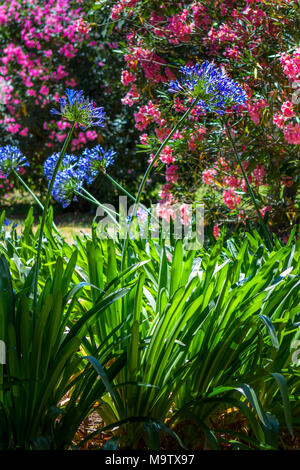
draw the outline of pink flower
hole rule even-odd
[[[231,177],[225,177],[224,180],[224,184],[225,184],[229,187],[237,189],[238,188],[241,186],[241,181],[235,177],[233,176],[229,176]]]
[[[241,200],[241,198],[231,189],[227,190],[226,189],[223,193],[223,197],[225,205],[230,209],[234,209],[240,204]]]
[[[160,191],[159,195],[161,199],[168,199],[169,201],[174,199],[172,194],[171,191],[172,185],[170,184],[164,184],[162,187],[161,191]]]
[[[153,122],[155,122],[159,124],[161,124],[161,113],[157,105],[156,105],[151,101],[149,101],[148,104],[140,107],[137,113],[134,113],[134,117],[136,122],[136,127],[140,130],[144,130],[147,126]]]
[[[216,239],[218,239],[220,236],[220,230],[218,224],[215,224],[213,228],[213,234]]]
[[[44,85],[43,85],[40,90],[40,93],[43,95],[47,96],[49,93],[49,88]]]
[[[57,135],[56,137],[59,142],[63,142],[66,136],[66,134],[57,134]]]
[[[149,145],[148,135],[145,133],[143,134],[139,137],[140,139],[141,144],[144,145]]]
[[[93,130],[94,131],[90,131],[90,130],[86,132],[86,137],[88,140],[92,140],[91,141],[96,139],[97,137],[97,132]]]
[[[138,101],[140,95],[138,93],[135,85],[134,84],[122,100],[121,98],[121,100],[122,104],[127,105],[130,107],[137,101]]]
[[[246,106],[248,110],[250,117],[255,124],[259,124],[260,118],[260,111],[266,107],[267,105],[266,101],[264,99],[260,99],[252,104],[247,103]]]
[[[263,184],[264,178],[266,174],[266,171],[263,165],[259,164],[253,171],[253,175],[255,179],[255,182],[256,186],[259,186]]]
[[[273,207],[269,205],[264,207],[260,210],[260,211],[262,218],[264,218],[267,212],[271,212],[272,208]]]
[[[278,113],[273,116],[273,122],[277,128],[283,128],[285,124],[285,117],[281,114]]]
[[[121,79],[121,83],[125,86],[129,86],[128,85],[136,80],[136,76],[132,73],[127,70],[123,70],[122,73]]]
[[[300,76],[300,57],[299,48],[294,51],[293,56],[289,55],[291,54],[285,53],[281,54],[280,62],[281,62],[283,69],[284,72],[290,80],[294,81],[295,80]]]
[[[166,172],[166,180],[171,183],[174,183],[178,181],[178,173],[177,175],[178,166],[174,165],[170,165],[172,166],[167,167]]]
[[[214,178],[217,174],[217,172],[215,169],[211,168],[211,169],[204,170],[202,174],[202,180],[206,185],[210,185],[210,184],[214,183]]]
[[[154,154],[150,154],[150,156],[148,160],[149,165],[151,163],[152,163],[153,160],[155,156]],[[158,164],[157,161],[154,163],[154,167],[157,167]]]
[[[174,221],[176,216],[176,213],[174,209],[170,203],[164,201],[159,201],[158,208],[158,215],[159,217],[165,219],[169,224],[170,218]]]
[[[294,125],[289,124],[284,130],[284,136],[287,142],[290,144],[296,145],[300,145],[300,125],[298,124]]]
[[[23,130],[18,133],[23,136],[27,136],[28,134],[28,128],[24,128]]]
[[[188,143],[188,147],[191,152],[195,152],[197,148],[197,146],[194,139],[191,139]]]
[[[165,127],[163,128],[155,128],[155,132],[157,136],[157,138],[161,141],[162,141],[166,138],[170,131],[170,129]],[[174,139],[174,136],[173,137]]]
[[[173,150],[168,146],[166,146],[160,155],[160,160],[167,165],[172,165],[170,164],[175,163],[176,159],[173,154]]]
[[[284,117],[286,118],[290,118],[294,116],[295,116],[295,114],[293,104],[291,101],[288,101],[284,102],[281,108],[281,111]]]
[[[180,207],[180,211],[182,224],[186,226],[189,225],[192,219],[189,205],[184,203]]]
[[[83,34],[88,34],[91,28],[90,27],[89,23],[88,23],[82,18],[81,18],[75,23],[76,27],[76,31]]]

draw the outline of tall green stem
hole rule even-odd
[[[93,203],[98,206],[103,208],[103,209],[112,220],[113,222],[119,226],[119,224],[112,214],[119,216],[120,215],[116,212],[112,210],[107,208],[106,206],[102,204],[87,191],[83,188],[81,188],[81,191],[83,192],[75,191],[75,192],[77,195],[82,197],[91,203]]]
[[[123,192],[130,198],[135,202],[136,202],[136,199],[124,188],[116,181],[105,171],[102,173],[119,189]]]
[[[198,97],[196,97],[191,105],[171,131],[166,138],[162,143],[159,148],[155,154],[153,159],[149,165],[144,175],[141,183],[139,187],[135,203],[131,217],[132,220],[135,217],[141,198],[145,185],[150,174],[162,151],[168,143],[174,134],[180,127],[191,112],[197,104],[198,100]],[[122,254],[121,271],[125,268],[126,257],[128,245],[129,232],[130,228],[130,224],[129,222],[127,229],[124,241],[122,250]]]
[[[103,174],[118,188],[122,191],[130,198],[135,202],[136,202],[136,198],[133,196],[124,188],[108,174],[105,171]],[[151,210],[146,208],[145,209],[150,216],[153,217],[157,222],[157,219],[151,214]]]
[[[239,165],[246,183],[248,190],[252,200],[259,219],[260,223],[261,226],[269,249],[272,250],[272,242],[270,236],[263,219],[258,206],[255,196],[248,179],[244,169],[240,158],[234,141],[232,138],[229,127],[225,119],[223,119],[223,122],[226,128],[227,134],[229,138],[234,154],[238,164]]]
[[[39,272],[42,243],[43,236],[45,223],[51,198],[52,191],[54,184],[59,168],[68,146],[75,127],[75,122],[74,122],[66,138],[64,143],[59,157],[54,170],[48,189],[40,226],[38,243],[36,261],[33,284],[33,291],[34,295],[33,308],[34,316],[36,312],[37,299],[38,291],[38,276]],[[35,325],[35,315],[33,319]]]
[[[44,207],[37,197],[28,186],[17,172],[14,168],[13,171],[13,173],[25,188],[31,195],[35,201],[39,206],[43,211],[44,209]]]
[[[20,176],[14,169],[13,172],[15,176],[16,176],[25,188],[31,195],[43,212],[44,208],[44,207],[40,201],[30,188]],[[55,231],[59,236],[61,236],[53,220],[52,224]]]

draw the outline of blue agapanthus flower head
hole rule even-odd
[[[211,111],[223,115],[226,109],[234,105],[242,105],[247,101],[247,97],[246,93],[237,83],[232,80],[219,68],[214,64],[207,61],[200,64],[181,66],[180,71],[182,75],[180,79],[169,83],[169,91],[173,93],[179,93],[190,99],[197,99],[197,104],[205,111]]]
[[[55,179],[52,191],[52,195],[55,200],[61,204],[64,209],[69,205],[70,205],[73,200],[77,201],[76,193],[80,191],[83,186],[84,182],[84,173],[78,168],[70,167],[60,171],[59,171]]]
[[[21,167],[28,166],[30,164],[17,147],[9,145],[4,146],[0,148],[0,170],[6,178],[13,170],[18,171]]]
[[[53,108],[50,112],[53,114],[56,114],[69,121],[78,123],[81,127],[86,128],[93,126],[98,126],[103,127],[104,125],[105,112],[103,107],[97,107],[95,102],[83,96],[83,91],[78,91],[71,89],[67,89],[65,93],[66,96],[59,99],[60,105],[60,112]]]
[[[52,191],[52,195],[57,202],[61,203],[64,208],[68,206],[73,200],[76,200],[76,193],[80,193],[84,184],[91,184],[101,171],[105,171],[108,166],[114,162],[115,151],[111,150],[106,151],[99,145],[91,149],[86,149],[80,157],[70,154],[64,155],[56,176]],[[44,173],[48,181],[52,179],[55,167],[59,158],[59,153],[54,153],[44,162]]]
[[[44,163],[44,173],[48,181],[50,181],[52,177],[55,167],[60,155],[59,153],[53,153]],[[60,165],[59,170],[60,171],[71,167],[75,167],[75,166],[78,162],[78,157],[74,155],[70,154],[72,155],[65,154]]]
[[[99,174],[100,172],[104,171],[109,166],[114,163],[114,157],[117,153],[111,149],[109,150],[104,150],[99,144],[91,149],[85,149],[82,154],[79,163],[80,168],[85,172],[85,177],[87,184],[91,184]]]

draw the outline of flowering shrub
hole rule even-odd
[[[183,76],[192,82],[191,72],[206,60],[220,68],[227,81],[238,83],[248,100],[226,109],[223,115],[261,209],[261,214],[273,224],[274,229],[297,221],[299,169],[298,151],[300,127],[297,111],[300,59],[295,7],[297,2],[276,0],[219,1],[213,4],[208,1],[189,0],[185,2],[124,0],[103,2],[63,0],[50,0],[47,4],[38,0],[14,0],[0,6],[0,34],[0,65],[1,95],[4,102],[1,125],[5,141],[20,144],[21,150],[29,157],[34,173],[51,152],[57,152],[70,128],[70,123],[61,119],[57,122],[49,116],[50,102],[57,101],[64,88],[74,89],[78,84],[101,105],[105,105],[111,120],[100,135],[90,128],[76,126],[70,150],[74,152],[117,136],[115,147],[122,160],[115,170],[126,185],[137,187],[139,176],[173,126],[186,111],[189,103],[180,93],[181,79],[180,67],[187,63]],[[228,136],[218,117],[212,113],[213,106],[203,109],[195,106],[184,126],[174,134],[156,165],[156,175],[151,182],[159,182],[162,194],[167,193],[182,204],[193,200],[205,203],[209,214],[220,229],[224,220],[243,223],[256,216],[252,204],[248,204],[249,194],[241,168],[236,164]],[[148,154],[147,158],[134,155],[133,140],[140,132],[140,149]],[[131,130],[131,119],[135,124],[135,130]],[[177,93],[167,93],[170,87]]]
[[[38,107],[44,110],[53,98],[57,100],[62,81],[67,81],[71,87],[76,84],[76,80],[72,75],[68,62],[75,57],[78,50],[87,39],[89,33],[78,28],[77,21],[83,11],[80,6],[75,9],[75,3],[70,0],[51,0],[47,3],[36,1],[21,1],[15,0],[0,7],[0,29],[8,31],[9,40],[2,38],[2,48],[0,60],[1,65],[0,72],[6,83],[3,85],[4,101],[8,113],[1,122],[8,133],[15,134],[30,138],[34,130],[34,126],[29,121],[28,117],[29,108]],[[57,136],[55,131],[51,133],[51,123],[44,121],[44,126],[50,132],[49,139],[54,140]],[[62,141],[66,126],[61,123],[59,136]]]
[[[198,73],[197,64],[207,59],[222,67],[224,75],[240,83],[247,98],[246,102],[227,110],[224,115],[252,188],[260,202],[261,214],[279,227],[294,222],[297,218],[297,191],[299,180],[299,161],[300,125],[297,116],[297,82],[300,78],[300,53],[297,44],[298,34],[294,1],[283,2],[279,0],[238,2],[225,0],[218,2],[201,1],[171,2],[171,1],[111,1],[110,17],[127,37],[122,44],[124,67],[120,74],[121,82],[126,89],[122,102],[124,106],[135,107],[133,113],[137,129],[143,133],[140,137],[141,148],[149,154],[151,158],[170,130],[172,126],[187,109],[187,104],[177,92],[172,98],[161,92],[165,83],[172,81],[173,91],[180,91],[181,85],[179,68],[185,63],[189,64],[183,71],[186,77],[185,88],[193,88],[193,69]],[[158,165],[157,170],[164,171],[166,183],[160,193],[163,200],[170,197],[182,201],[196,200],[205,201],[211,215],[219,228],[225,220],[244,222],[255,215],[248,202],[248,191],[242,174],[234,159],[229,141],[218,119],[210,113],[211,109],[194,109],[187,124],[172,138],[160,159],[164,166]],[[220,232],[215,228],[215,236]]]
[[[129,155],[134,166],[131,140],[135,130],[129,131],[126,117],[120,115],[119,77],[114,83],[111,78],[119,60],[118,56],[112,57],[112,50],[117,46],[112,37],[106,38],[104,28],[96,25],[89,26],[95,15],[88,15],[88,10],[94,1],[52,0],[45,2],[38,0],[13,0],[0,5],[0,134],[1,144],[10,143],[19,147],[32,163],[29,177],[37,184],[41,183],[42,164],[50,154],[59,151],[71,125],[60,116],[59,121],[49,114],[50,108],[60,109],[55,104],[66,88],[73,90],[79,83],[85,95],[89,95],[101,105],[108,109],[111,120],[107,120],[106,127],[101,134],[90,128],[77,126],[73,135],[70,150],[74,152],[81,151],[86,147],[100,144],[117,133],[119,138],[115,145],[124,149],[121,153],[125,161]],[[44,190],[42,184],[40,190]]]

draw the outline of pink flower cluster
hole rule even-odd
[[[236,208],[240,203],[241,201],[241,199],[232,189],[228,189],[223,192],[223,197],[224,203],[228,208],[232,210]]]
[[[149,101],[147,105],[143,105],[136,114],[134,112],[134,116],[136,124],[136,128],[142,131],[143,130],[150,124],[154,122],[158,123],[156,124],[161,124],[162,120],[161,119],[161,112],[159,109],[158,105],[156,105],[151,101]]]
[[[286,140],[289,144],[296,145],[300,145],[300,126],[299,124],[291,125],[293,124],[288,124],[284,130],[284,136]]]
[[[284,72],[289,79],[289,80],[293,81],[297,80],[300,76],[300,48],[296,48],[292,55],[288,53],[282,53],[280,59],[281,64]]]
[[[91,28],[89,24],[81,17],[76,23],[76,29],[79,33],[86,34],[84,35],[88,34]]]
[[[292,102],[291,101],[287,101],[285,102],[284,102],[281,108],[281,112],[273,116],[273,120],[274,124],[280,129],[284,129],[286,121],[295,116],[294,106]]]
[[[193,22],[189,23],[188,19],[189,15],[189,10],[185,9],[181,13],[172,15],[168,20],[169,24],[166,28],[166,33],[169,34],[169,42],[172,43],[177,44],[181,42],[186,42],[190,40],[191,33],[193,32],[195,26]]]
[[[273,121],[277,128],[283,129],[284,136],[286,140],[289,144],[296,145],[300,145],[300,125],[296,123],[295,125],[286,122],[295,116],[296,116],[293,103],[290,101],[285,101],[281,107],[281,112],[273,116]]]
[[[156,216],[162,218],[169,223],[170,219],[175,221],[176,217],[180,217],[181,222],[183,225],[187,225],[191,223],[192,217],[191,211],[189,205],[185,203],[179,204],[175,199],[171,191],[172,187],[172,184],[164,184],[159,194],[160,200],[158,204],[158,208]]]
[[[203,171],[202,178],[203,183],[209,186],[215,185],[216,188],[224,188],[223,193],[223,200],[225,205],[231,210],[236,209],[240,204],[242,199],[234,190],[239,190],[247,193],[248,191],[246,183],[242,176],[240,168],[235,165],[232,169],[229,164],[221,157],[214,165],[214,166]],[[265,184],[266,170],[262,164],[258,164],[253,170],[252,173],[248,173],[247,175],[249,182],[257,187],[259,187]],[[243,162],[244,171],[246,171],[248,166],[248,162]],[[236,177],[232,172],[236,173]]]
[[[265,99],[261,99],[256,101],[251,104],[248,102],[246,105],[247,109],[249,113],[250,117],[254,123],[258,125],[260,120],[261,111],[267,106],[267,103]]]
[[[167,145],[163,150],[160,155],[160,159],[162,162],[163,163],[167,165],[171,165],[171,164],[175,163],[176,159],[173,153],[173,151],[171,147]]]
[[[167,182],[172,183],[176,183],[178,180],[178,166],[176,165],[171,165],[166,168],[166,178]]]
[[[121,100],[122,104],[126,105],[130,107],[134,105],[139,99],[140,95],[138,91],[137,90],[136,85],[133,85],[129,91],[127,93]]]
[[[133,15],[133,11],[132,8],[137,4],[139,0],[120,0],[117,4],[112,6],[111,11],[111,16],[114,21],[118,20],[119,16],[126,10],[129,15]]]
[[[28,129],[20,124],[24,111],[24,99],[41,108],[45,108],[51,102],[58,99],[59,94],[55,91],[64,79],[66,87],[73,87],[77,85],[75,79],[69,76],[68,61],[75,57],[82,42],[88,40],[90,27],[83,17],[83,11],[80,5],[82,0],[78,1],[75,8],[73,0],[50,0],[43,2],[36,0],[13,0],[0,6],[0,25],[4,26],[8,31],[13,27],[15,36],[20,33],[20,41],[11,40],[0,52],[0,75],[10,84],[2,88],[5,104],[10,115],[9,120],[1,120],[5,125],[7,132],[24,136],[28,136]],[[50,139],[63,140],[64,134],[60,132],[49,135]],[[54,53],[60,57],[58,65],[55,65]],[[77,143],[84,140],[78,136]]]
[[[123,70],[122,73],[121,78],[121,82],[124,86],[128,86],[128,85],[136,80],[136,76],[132,73],[127,70]]]
[[[247,163],[243,164],[252,187],[259,189],[264,185],[264,207],[261,214],[269,213],[271,199],[277,199],[272,190],[275,176],[265,162],[273,162],[283,173],[289,162],[295,160],[294,150],[285,144],[299,144],[300,127],[295,117],[297,110],[294,99],[286,92],[287,79],[294,81],[299,78],[300,64],[300,50],[281,54],[281,59],[274,55],[273,44],[284,44],[284,35],[287,30],[292,36],[295,23],[291,16],[285,14],[287,10],[294,11],[292,3],[279,0],[247,0],[243,2],[233,2],[229,0],[219,0],[213,4],[207,0],[193,0],[189,2],[153,2],[137,5],[136,14],[131,21],[132,27],[127,37],[127,47],[124,51],[127,73],[121,80],[127,86],[133,86],[128,78],[134,76],[135,92],[141,105],[135,115],[137,129],[149,132],[141,136],[141,142],[151,154],[150,161],[158,144],[164,140],[172,128],[175,113],[185,113],[186,105],[178,95],[173,97],[173,108],[164,105],[156,93],[159,83],[178,78],[176,67],[184,63],[199,62],[205,59],[216,62],[242,85],[248,96],[247,106],[227,110],[228,120],[236,123],[231,133],[241,151],[247,155]],[[250,212],[240,209],[243,193],[248,193],[248,188],[239,167],[228,163],[232,156],[230,146],[224,130],[224,141],[213,144],[216,127],[199,107],[195,107],[189,118],[190,122],[171,139],[160,157],[160,161],[166,164],[166,178],[168,191],[175,194],[178,184],[183,187],[178,161],[184,161],[196,175],[198,171],[202,171],[202,182],[223,195],[223,202],[242,223]],[[215,157],[219,154],[216,147],[224,145],[228,161]],[[138,101],[131,98],[130,90],[122,102],[131,105]],[[150,98],[156,109],[154,114],[148,112],[146,103]],[[276,100],[280,101],[280,109],[274,117],[273,112],[276,107]],[[272,77],[276,77],[279,87],[273,85]],[[215,225],[215,235],[219,237],[219,226]],[[271,126],[272,118],[280,133]],[[150,125],[155,133],[150,136]],[[193,59],[194,47],[198,50]],[[282,73],[280,78],[281,66],[286,76]],[[248,141],[252,145],[247,149]],[[199,125],[205,122],[205,127]]]

